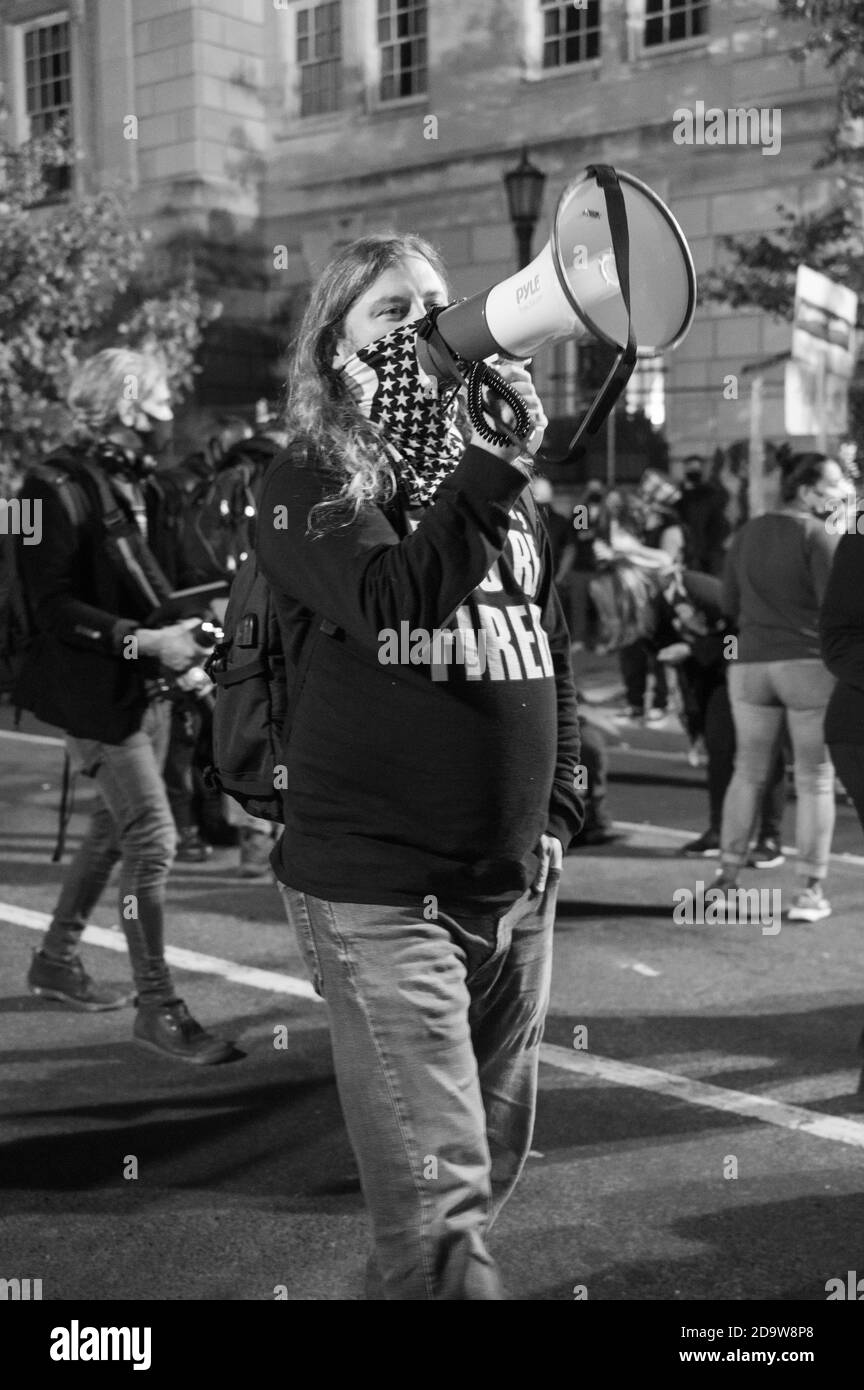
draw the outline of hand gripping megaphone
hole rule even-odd
[[[589,167],[563,191],[557,206],[550,241],[526,268],[487,290],[458,303],[431,310],[418,331],[417,347],[419,366],[441,382],[467,383],[469,412],[476,430],[492,443],[525,442],[533,426],[519,396],[483,360],[496,355],[517,359],[529,358],[541,347],[561,340],[593,337],[618,350],[613,366],[570,443],[568,454],[585,431],[594,434],[611,410],[633,370],[638,356],[648,357],[677,346],[690,328],[695,310],[696,282],[691,253],[678,223],[659,197],[638,178],[600,163]],[[514,430],[491,430],[484,414],[484,387],[503,398],[517,417]]]

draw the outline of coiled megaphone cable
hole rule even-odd
[[[513,444],[522,447],[533,432],[534,427],[531,415],[519,393],[504,380],[499,373],[483,362],[475,362],[469,366],[466,374],[468,414],[477,434],[488,443],[498,446]],[[484,389],[491,392],[513,412],[516,421],[511,429],[505,424],[491,402],[484,401]],[[487,413],[492,415],[498,428],[490,427],[486,417]]]
[[[466,386],[468,414],[475,431],[486,442],[501,447],[511,444],[522,449],[534,430],[532,417],[522,397],[490,366],[482,361],[467,361],[449,347],[437,328],[437,319],[447,306],[434,306],[428,312],[426,319],[419,330],[419,336],[425,339],[437,361],[456,382],[453,394]],[[514,414],[514,426],[508,426],[495,408],[494,400],[484,399],[484,390],[500,399]],[[487,416],[493,416],[494,426],[488,423]]]

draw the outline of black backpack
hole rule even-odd
[[[233,576],[251,552],[256,512],[255,491],[258,480],[252,462],[238,459],[216,471],[203,455],[194,455],[176,467],[153,474],[147,482],[148,545],[175,588],[186,588]]]
[[[0,539],[0,694],[13,696],[29,650],[38,633],[26,597],[19,569],[15,535],[5,534]],[[93,503],[85,488],[91,477],[82,471],[79,452],[62,447],[44,460],[28,465],[27,478],[34,477],[54,490],[73,525],[78,527],[90,513]]]
[[[282,821],[281,790],[276,784],[281,755],[281,737],[288,709],[286,665],[280,629],[268,585],[253,554],[243,563],[235,576],[223,621],[223,636],[203,666],[215,686],[212,727],[212,764],[205,773],[206,784],[230,795],[250,814],[278,822]]]
[[[286,789],[283,751],[290,721],[291,706],[300,691],[312,655],[320,635],[331,635],[339,630],[334,623],[316,618],[304,639],[296,667],[289,665],[272,593],[253,553],[242,565],[233,582],[223,622],[223,636],[203,665],[215,687],[212,728],[212,763],[205,772],[205,784],[234,798],[249,814],[279,823],[284,821],[282,797]]]

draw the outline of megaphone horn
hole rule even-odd
[[[549,242],[526,268],[467,300],[432,312],[421,328],[416,346],[421,367],[441,380],[469,381],[469,408],[475,428],[494,442],[505,443],[514,436],[490,430],[478,407],[480,381],[490,384],[512,404],[513,392],[500,392],[504,384],[488,367],[475,370],[470,366],[495,355],[517,359],[532,357],[540,347],[566,339],[596,338],[617,349],[616,361],[569,446],[571,450],[584,431],[594,433],[610,411],[633,370],[638,356],[651,356],[678,346],[690,328],[695,311],[696,279],[691,253],[678,223],[660,198],[638,178],[607,165],[595,164],[567,186],[558,201]],[[521,441],[531,432],[525,411],[514,433]]]

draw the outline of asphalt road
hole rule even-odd
[[[864,838],[850,809],[840,806],[830,889],[835,914],[818,926],[784,923],[775,935],[751,925],[677,925],[672,894],[713,872],[677,854],[685,834],[705,829],[703,774],[687,766],[679,731],[621,727],[632,748],[613,751],[612,812],[630,828],[628,840],[565,859],[534,1153],[520,1187],[494,1230],[493,1249],[515,1301],[826,1301],[826,1282],[864,1269],[864,1110],[857,1043],[864,1021],[861,933],[864,926]],[[41,1278],[45,1300],[361,1300],[367,1233],[356,1171],[339,1114],[323,1006],[312,998],[273,884],[235,878],[236,849],[219,850],[205,866],[177,866],[170,877],[170,940],[188,953],[176,976],[196,1017],[238,1041],[243,1060],[199,1072],[140,1051],[131,1044],[132,1010],[89,1016],[29,997],[24,983],[29,957],[57,894],[63,867],[51,863],[61,767],[60,750],[49,742],[12,736],[9,710],[0,710],[0,982],[3,1136],[0,1146],[0,1277]],[[125,950],[110,897],[95,911],[85,959],[99,979],[128,980]],[[793,870],[789,860],[780,870],[746,875],[744,885],[792,890]],[[84,783],[70,830],[74,848],[91,794]]]

